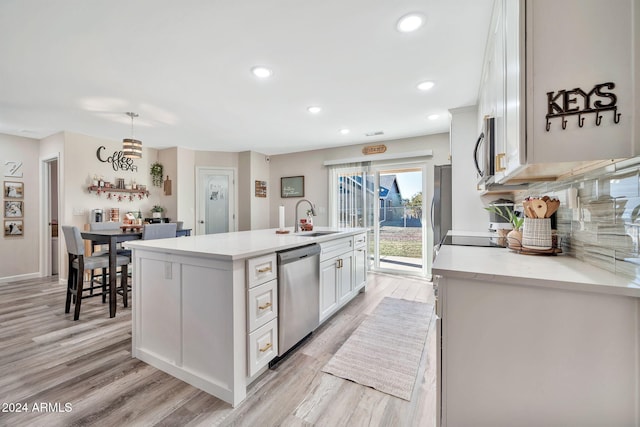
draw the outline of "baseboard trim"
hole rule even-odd
[[[31,273],[27,274],[13,276],[1,277],[0,279],[0,283],[6,283],[16,281],[27,280],[39,278],[41,277],[40,273]]]

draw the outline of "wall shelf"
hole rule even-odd
[[[138,189],[123,189],[119,188],[107,187],[89,186],[88,189],[89,193],[95,194],[100,197],[100,196],[105,195],[108,200],[125,201],[130,201],[141,200],[149,197],[149,191],[146,189],[142,190]]]

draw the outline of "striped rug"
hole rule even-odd
[[[422,354],[426,343],[428,328],[434,312],[432,304],[385,297],[370,316],[364,320],[323,368],[325,372],[406,400],[410,400],[417,375]]]

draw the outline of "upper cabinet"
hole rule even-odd
[[[482,83],[479,95],[479,116],[490,115],[495,117],[495,182],[502,183],[547,179],[582,171],[589,167],[640,154],[639,125],[635,111],[638,107],[640,88],[638,61],[640,55],[639,28],[640,5],[638,0],[495,0],[493,20],[485,54]]]

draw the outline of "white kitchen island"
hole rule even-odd
[[[637,283],[567,256],[539,256],[518,254],[507,249],[458,246],[442,246],[433,266],[434,285],[437,289],[438,367],[438,426],[636,426],[640,425],[640,287]]]
[[[320,262],[335,263],[335,278],[321,277],[319,303],[328,306],[327,298],[334,297],[337,303],[331,306],[332,314],[364,289],[366,281],[366,230],[358,228],[336,229],[317,227],[310,233],[276,234],[274,229],[195,236],[156,240],[127,242],[126,246],[133,250],[132,335],[132,356],[236,406],[245,398],[247,386],[267,369],[268,363],[278,355],[278,312],[276,252],[316,243],[321,245]],[[337,231],[332,234],[309,236],[319,231]],[[340,266],[351,266],[346,274]]]

